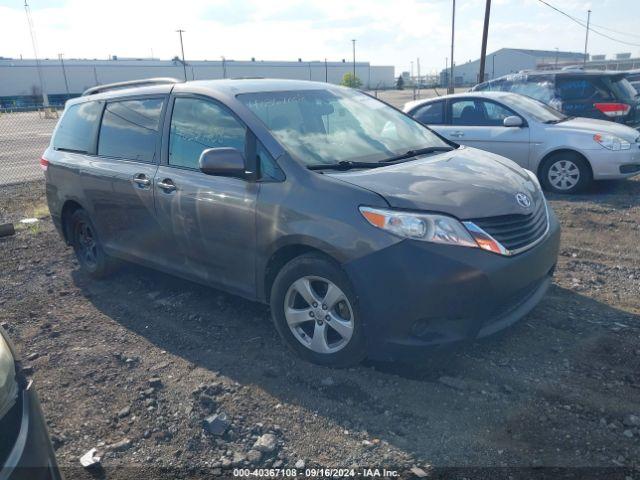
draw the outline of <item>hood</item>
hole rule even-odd
[[[548,125],[556,131],[560,129],[570,132],[579,131],[592,134],[600,133],[614,135],[619,137],[632,143],[640,136],[640,132],[626,125],[610,121],[578,117],[553,125]]]
[[[468,147],[461,147],[453,151],[420,157],[418,159],[386,167],[355,171],[325,173],[332,177],[375,192],[384,197],[391,207],[411,210],[439,212],[451,215],[463,220],[502,215],[529,213],[543,201],[542,193],[524,170],[508,159],[491,153]],[[525,193],[533,202],[527,210],[518,204],[515,197],[516,193]]]

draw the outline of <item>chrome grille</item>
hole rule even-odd
[[[468,220],[480,228],[498,242],[512,255],[523,251],[537,243],[546,233],[548,229],[548,215],[546,205],[543,199],[537,206],[533,212],[526,214],[515,214]]]

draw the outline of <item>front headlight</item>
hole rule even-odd
[[[626,150],[630,149],[630,142],[616,136],[607,134],[595,134],[593,137],[594,141],[595,141],[605,148],[613,151]]]
[[[360,207],[360,212],[369,223],[374,226],[399,236],[416,240],[475,248],[479,246],[464,226],[456,219],[448,216],[435,214],[423,214],[366,207]]]
[[[14,406],[18,393],[18,385],[16,379],[16,373],[14,359],[7,343],[0,333],[0,419]]]

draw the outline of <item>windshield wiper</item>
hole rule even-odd
[[[344,171],[356,168],[375,168],[384,166],[376,163],[367,162],[347,161],[340,161],[336,163],[324,164],[320,164],[310,165],[306,167],[310,170],[322,170],[326,169],[339,170]]]
[[[564,118],[548,120],[542,123],[549,124],[555,124],[567,121],[572,119],[576,117],[570,116],[565,116]]]
[[[380,161],[379,163],[392,163],[403,160],[420,155],[432,153],[437,152],[445,152],[450,151],[455,149],[452,147],[446,146],[434,147],[428,147],[414,150],[410,150],[402,154]]]
[[[54,147],[55,150],[58,151],[73,153],[84,154],[88,154],[88,151],[84,150],[75,149],[62,147]]]

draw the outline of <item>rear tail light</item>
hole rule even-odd
[[[47,170],[49,165],[49,161],[46,158],[42,157],[41,158],[39,162],[41,168],[45,171]]]
[[[630,105],[623,103],[595,103],[594,106],[597,109],[602,113],[608,117],[615,117],[627,115],[631,109]]]

